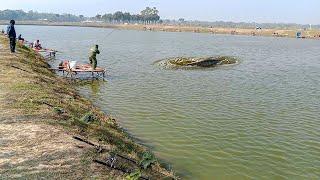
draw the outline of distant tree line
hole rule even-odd
[[[108,13],[103,15],[99,15],[99,14],[95,16],[95,19],[100,20],[111,23],[143,23],[147,24],[156,23],[160,21],[159,11],[158,11],[156,7],[150,8],[151,7],[147,7],[147,8],[141,11],[140,14],[131,14],[127,12],[118,11],[112,14],[113,13]]]
[[[189,21],[182,18],[177,20],[161,19],[159,15],[159,12],[156,7],[151,8],[147,7],[138,14],[133,14],[126,12],[118,11],[114,13],[107,13],[103,15],[99,15],[99,14],[94,17],[86,17],[82,15],[63,14],[47,13],[40,13],[35,11],[31,11],[25,12],[21,10],[0,10],[0,20],[7,20],[14,19],[20,21],[35,21],[42,20],[52,22],[79,22],[88,20],[95,21],[101,21],[109,23],[132,23],[147,24],[160,23],[168,25],[196,26],[207,27],[237,28],[245,28],[252,29],[258,27],[264,29],[308,29],[309,25],[298,24],[290,23],[262,23],[232,22],[218,21],[214,22],[198,21]],[[315,29],[320,29],[320,25],[313,25],[312,28]]]
[[[108,13],[103,15],[99,15],[99,14],[94,17],[86,17],[82,15],[76,16],[77,15],[67,14],[42,13],[34,11],[25,12],[22,10],[6,10],[0,11],[0,20],[7,20],[14,19],[19,21],[28,20],[35,20],[33,21],[42,20],[54,22],[78,22],[88,20],[103,21],[111,23],[143,23],[147,24],[156,23],[160,21],[159,12],[156,7],[151,8],[147,7],[138,14],[131,14],[127,12],[118,11],[114,13]]]
[[[81,17],[75,15],[69,14],[64,14],[44,13],[39,13],[35,11],[31,11],[25,12],[21,10],[5,10],[1,11],[0,9],[0,20],[7,20],[14,19],[19,21],[28,20],[44,20],[56,22],[78,22],[82,20]]]

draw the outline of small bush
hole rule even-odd
[[[56,114],[60,115],[64,113],[64,109],[63,109],[59,107],[54,107],[53,110]]]
[[[142,156],[142,159],[139,164],[140,164],[140,165],[143,169],[147,169],[150,166],[157,161],[155,157],[151,152],[147,151],[148,152],[144,152]]]
[[[91,123],[97,121],[97,117],[91,112],[90,112],[86,114],[81,118],[81,122],[82,121],[86,123]]]

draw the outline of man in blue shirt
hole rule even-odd
[[[12,20],[11,19],[10,24],[7,28],[7,35],[10,40],[10,47],[11,53],[14,53],[15,52],[16,40],[16,34],[14,24],[15,26],[15,22],[16,21]]]

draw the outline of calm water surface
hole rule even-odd
[[[85,87],[81,87],[80,91],[107,112],[118,118],[122,126],[148,146],[161,158],[170,163],[175,170],[185,179],[320,179],[320,41],[276,38],[182,33],[148,32],[117,30],[110,36],[106,36],[112,29],[68,27],[17,26],[17,30],[30,40],[41,39],[44,46],[53,48],[63,51],[56,58],[61,59],[71,59],[86,63],[88,55],[88,51],[93,44],[99,44],[102,53],[98,57],[100,66],[108,67],[108,82],[95,83]],[[205,56],[207,55],[230,55],[238,57],[241,61],[238,65],[202,70],[166,70],[153,65],[154,61],[164,58],[178,56]]]

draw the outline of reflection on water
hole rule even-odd
[[[40,38],[45,46],[63,51],[57,55],[57,59],[68,59],[86,62],[88,57],[88,51],[93,44],[99,44],[101,53],[98,59],[98,64],[108,69],[108,82],[93,82],[89,85],[80,88],[81,92],[107,112],[117,117],[122,125],[134,135],[153,148],[157,155],[172,164],[174,169],[183,174],[185,179],[320,179],[320,112],[320,42],[313,40],[236,36],[184,33],[146,32],[117,30],[111,36],[105,37],[111,30],[96,28],[16,26],[17,30],[30,40]],[[218,56],[225,55],[239,57],[241,63],[228,67],[219,67],[213,70],[164,70],[152,65],[156,60],[180,56]]]
[[[92,80],[90,86],[89,84],[91,91],[91,96],[93,97],[97,97],[97,95],[100,91],[100,86],[102,85],[100,85],[102,82],[98,80]]]
[[[108,83],[104,80],[99,78],[86,77],[83,77],[79,78],[70,80],[73,81],[75,86],[80,88],[84,88],[86,89],[86,93],[90,98],[93,102],[94,101],[99,98],[99,94],[101,93],[101,87],[106,85]]]

